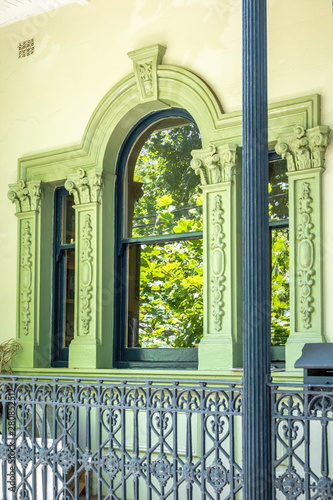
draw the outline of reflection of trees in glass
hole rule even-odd
[[[200,342],[202,335],[203,309],[202,286],[203,282],[202,239],[160,242],[141,246],[140,270],[139,344],[143,347],[192,347]],[[202,231],[202,196],[199,186],[199,179],[190,167],[192,149],[201,149],[200,135],[193,124],[170,129],[154,132],[144,144],[138,157],[134,173],[134,181],[142,184],[143,196],[135,203],[132,237],[154,236]],[[288,182],[285,162],[281,160],[269,163],[269,212],[271,231],[272,270],[271,277],[271,338],[273,344],[284,344],[289,336],[290,328],[289,267],[288,216]]]
[[[202,239],[182,239],[178,241],[169,241],[141,246],[140,271],[139,343],[143,347],[193,347],[201,340],[203,327],[203,298],[202,294],[203,280]],[[195,231],[202,231],[202,196],[199,186],[199,178],[190,167],[191,150],[201,148],[201,140],[197,128],[192,124],[171,129],[154,132],[145,143],[138,157],[134,173],[134,181],[142,183],[143,195],[135,205],[132,237],[188,233]]]
[[[171,129],[159,131],[151,134],[141,150],[137,160],[134,175],[134,181],[142,183],[143,195],[135,205],[134,216],[133,236],[140,236],[164,234],[175,232],[173,228],[179,220],[188,221],[192,220],[201,221],[201,194],[199,186],[199,178],[190,167],[191,155],[191,150],[201,148],[200,134],[194,125],[187,125]],[[192,230],[189,225],[183,222],[182,233]],[[202,226],[194,228],[201,231]]]
[[[273,345],[285,344],[290,333],[290,305],[289,282],[289,250],[288,227],[288,182],[285,162],[281,160],[269,163],[269,212],[271,231],[271,253],[272,257],[271,284],[271,340]]]

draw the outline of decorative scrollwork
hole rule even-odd
[[[129,470],[133,477],[138,477],[141,475],[141,471],[145,469],[145,467],[142,463],[142,459],[139,458],[139,457],[133,456],[135,457],[131,457],[129,461],[127,462],[126,466]]]
[[[310,488],[316,490],[318,495],[320,496],[316,498],[319,498],[323,500],[332,500],[333,496],[333,480],[332,480],[328,477],[322,477],[318,480],[317,484],[313,484]]]
[[[66,446],[61,449],[60,449],[56,455],[56,460],[59,464],[62,469],[67,473],[74,464],[74,457],[68,446]]]
[[[172,404],[172,396],[171,391],[161,389],[163,390],[158,390],[153,392],[150,397],[150,405],[154,408],[164,408],[166,409],[171,408]]]
[[[153,62],[149,61],[147,62],[143,62],[143,63],[139,65],[139,73],[143,86],[144,92],[146,96],[151,96],[153,93],[153,70],[152,63]]]
[[[32,181],[26,182],[20,179],[17,184],[8,185],[10,189],[7,195],[10,201],[15,204],[17,213],[33,211],[39,211],[40,207],[41,197],[42,192],[41,189],[41,181]]]
[[[25,221],[22,228],[21,243],[21,250],[20,273],[21,278],[20,281],[20,305],[22,329],[24,335],[28,335],[30,331],[31,317],[32,286],[32,277],[33,273],[32,266],[32,239],[31,226],[29,221]]]
[[[227,413],[229,409],[229,399],[227,393],[223,391],[210,391],[206,397],[205,402],[205,406],[208,410],[213,412],[218,411],[223,413]]]
[[[29,446],[26,440],[24,440],[17,448],[15,454],[17,459],[23,467],[26,467],[28,464],[32,459],[32,450]]]
[[[92,234],[91,215],[86,213],[84,220],[82,242],[81,258],[80,259],[82,264],[81,269],[80,298],[81,302],[80,315],[81,319],[82,333],[86,335],[90,333],[90,326],[92,319],[92,309],[91,305],[93,285],[92,284],[93,262],[93,255],[92,257],[93,250],[91,240],[92,242]]]
[[[42,447],[44,448],[40,448],[37,454],[37,457],[38,461],[44,465],[50,464],[49,463],[50,456],[49,454],[50,450],[48,448]]]
[[[277,399],[276,406],[276,411],[277,415],[282,416],[286,415],[295,417],[302,416],[303,414],[304,403],[301,395],[295,394],[283,394]]]
[[[168,414],[167,414],[163,412],[158,412],[156,415],[155,413],[153,417],[156,423],[156,426],[158,429],[165,430],[163,431],[167,430],[169,423],[169,419],[170,421]]]
[[[324,417],[324,418],[328,417],[329,413],[333,414],[333,395],[331,396],[327,394],[320,394],[320,393],[316,396],[311,396],[308,406],[308,412],[309,416],[318,417]]]
[[[80,403],[86,405],[92,405],[97,404],[97,399],[98,397],[96,387],[86,386],[81,389],[80,389],[78,398],[79,398]]]
[[[228,472],[222,463],[221,459],[217,459],[208,467],[205,474],[208,482],[210,483],[216,492],[216,493],[220,493],[228,482]]]
[[[31,494],[30,496],[29,491],[25,484],[19,489],[18,498],[20,500],[31,500]]]
[[[114,479],[120,470],[120,460],[119,458],[113,449],[112,449],[102,458],[102,467],[106,472],[111,479]]]
[[[330,127],[324,126],[319,126],[309,130],[305,130],[302,126],[299,125],[295,127],[293,134],[284,134],[279,137],[276,147],[276,152],[282,156],[282,158],[287,160],[287,165],[288,171],[301,171],[313,168],[324,168],[325,152],[329,142]]]
[[[3,443],[0,443],[0,460],[6,461],[8,460],[10,455],[9,446]]]
[[[63,385],[58,388],[57,393],[57,400],[59,403],[73,403],[75,400],[75,394],[73,386],[67,385]]]
[[[206,149],[192,151],[193,159],[191,162],[191,166],[197,175],[200,175],[201,183],[202,185],[213,184],[224,182],[229,182],[233,180],[236,165],[237,151],[237,145],[233,144],[227,144],[220,146],[216,146],[210,143]]]
[[[97,169],[87,172],[80,167],[75,174],[69,175],[67,180],[65,183],[65,187],[74,197],[74,201],[76,205],[91,203],[100,203],[102,196],[102,187],[103,183],[102,176],[102,169]]]
[[[177,399],[178,407],[183,410],[190,410],[194,411],[200,408],[200,397],[197,391],[191,390],[185,390],[180,392]]]
[[[184,478],[186,483],[191,484],[193,484],[195,480],[199,473],[199,472],[195,467],[193,463],[188,461],[183,464],[183,466],[180,471],[181,474]]]
[[[94,455],[88,451],[86,451],[82,456],[82,458],[78,460],[82,467],[86,471],[90,471],[93,469],[94,463]]]
[[[224,211],[222,205],[222,198],[220,195],[216,195],[214,201],[214,207],[212,211],[212,222],[211,247],[212,252],[211,257],[211,280],[212,306],[212,313],[216,330],[221,332],[222,328],[222,320],[224,313],[224,308],[223,293],[225,289],[224,283],[226,279],[225,274],[225,243],[223,240],[225,239],[225,235],[223,231],[223,225],[224,221],[223,217]]]
[[[277,486],[280,491],[287,497],[285,498],[291,499],[296,498],[303,493],[303,481],[297,473],[295,468],[291,466],[277,479]]]
[[[151,472],[154,477],[159,481],[162,486],[164,486],[171,477],[172,473],[171,468],[171,464],[167,458],[165,454],[160,454],[157,459],[152,462],[151,465]]]
[[[129,407],[144,407],[146,404],[146,393],[143,389],[135,388],[131,389],[129,389],[126,395],[126,403],[127,403]]]
[[[313,241],[315,236],[312,230],[314,226],[311,220],[312,207],[311,206],[313,200],[310,195],[310,183],[304,182],[302,186],[302,194],[299,200],[299,212],[301,221],[297,228],[298,234],[297,238],[298,242],[298,265],[299,269],[297,273],[299,278],[300,296],[300,310],[304,328],[307,329],[311,328],[311,317],[314,310],[313,304],[314,300],[312,293],[312,288],[315,283],[314,276],[316,271],[313,269],[314,261],[314,246]]]

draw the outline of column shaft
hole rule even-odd
[[[270,415],[267,380],[270,370],[270,276],[268,210],[268,176],[267,93],[267,53],[266,30],[266,0],[243,0],[243,175],[243,350],[244,374],[243,433],[244,499],[249,500],[269,500],[271,496]]]

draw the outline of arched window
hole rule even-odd
[[[115,366],[142,366],[143,362],[157,366],[192,368],[197,366],[197,346],[202,336],[203,304],[202,292],[203,278],[202,237],[202,197],[198,177],[190,167],[191,151],[201,147],[200,134],[191,116],[182,109],[171,109],[149,114],[130,132],[121,151],[117,177],[117,206],[116,221],[117,235],[115,327],[116,337]]]

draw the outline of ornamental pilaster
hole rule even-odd
[[[102,292],[101,279],[101,241],[100,232],[102,212],[102,194],[103,182],[101,169],[86,171],[80,168],[76,173],[68,176],[65,187],[74,197],[76,219],[75,230],[75,303],[74,338],[69,347],[69,368],[81,368],[85,367],[94,368],[98,367],[98,361],[100,340],[100,310],[98,306]]]
[[[39,338],[39,331],[42,320],[42,314],[37,306],[41,288],[41,255],[37,250],[40,246],[42,221],[41,217],[42,207],[42,187],[40,181],[25,181],[21,179],[15,184],[9,185],[8,198],[15,206],[18,223],[18,272],[16,338],[23,348],[13,362],[13,367],[17,363],[21,366],[32,367],[47,366],[49,362],[49,354],[44,350],[43,345]]]
[[[241,207],[241,194],[237,174],[240,174],[240,158],[236,144],[229,144],[219,145],[209,144],[205,149],[192,151],[193,158],[191,166],[200,177],[203,194],[203,215],[204,275],[204,334],[199,346],[199,369],[212,369],[229,368],[241,365],[241,332],[237,323],[237,319],[240,315],[241,303],[236,293],[236,288],[240,285],[241,273],[241,250],[239,246],[241,242],[241,222],[237,220],[236,213]]]
[[[278,137],[276,151],[287,163],[289,186],[289,222],[290,260],[290,309],[291,323],[290,334],[286,347],[286,369],[293,370],[295,361],[300,357],[304,343],[324,341],[323,327],[322,268],[322,175],[324,171],[325,152],[329,142],[330,127],[326,126],[320,126],[307,130],[300,126],[296,126],[292,134],[282,134]]]

